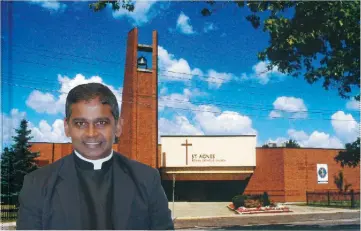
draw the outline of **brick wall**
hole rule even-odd
[[[283,149],[278,149],[272,148],[268,149],[256,148],[256,167],[254,173],[250,178],[248,183],[246,187],[245,194],[262,194],[266,191],[269,195],[271,200],[280,201],[285,201],[285,195],[284,164],[284,160],[283,158],[284,154]]]
[[[306,191],[317,191],[338,190],[334,182],[334,176],[343,168],[333,160],[340,150],[320,149],[284,149],[285,177],[285,181],[286,201],[306,201]],[[360,187],[360,167],[353,168],[345,167],[343,170],[346,181],[352,184],[352,189],[359,191]],[[318,184],[317,179],[317,164],[328,164],[328,184]]]

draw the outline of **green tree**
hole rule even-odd
[[[29,142],[33,137],[30,137],[31,131],[28,127],[28,123],[24,118],[20,123],[20,127],[17,129],[15,129],[16,135],[12,137],[14,142],[14,143],[10,149],[4,149],[4,152],[1,158],[1,167],[5,169],[1,169],[2,178],[1,179],[1,183],[5,182],[4,188],[7,195],[2,193],[2,197],[7,198],[12,198],[7,202],[18,205],[18,196],[23,184],[24,176],[29,173],[39,168],[38,167],[35,159],[39,156],[39,152],[31,152],[29,149],[31,146]]]
[[[339,95],[344,98],[349,98],[352,96],[359,101],[360,75],[360,1],[261,1],[257,2],[253,1],[235,1],[239,7],[248,7],[252,13],[245,17],[252,25],[256,29],[263,26],[263,31],[268,33],[270,37],[269,46],[258,54],[259,59],[265,61],[269,61],[269,70],[276,66],[280,72],[291,75],[295,77],[303,75],[306,81],[311,84],[319,80],[323,79],[323,87],[327,90],[331,87],[337,88]],[[216,5],[214,1],[206,1],[211,4],[200,12],[205,16],[210,16],[213,12],[212,8]],[[294,13],[292,17],[285,17],[284,12],[289,9],[293,9]],[[268,13],[266,18],[262,24],[260,16],[263,12]]]
[[[354,97],[356,100],[360,100],[359,90],[360,86],[360,18],[359,1],[337,1],[234,1],[236,7],[248,7],[252,14],[245,16],[256,30],[263,25],[263,31],[270,35],[269,46],[257,54],[260,60],[269,62],[268,66],[269,70],[275,67],[283,73],[297,77],[302,75],[307,82],[311,84],[323,79],[323,87],[327,90],[331,88],[337,88],[339,95],[344,98]],[[95,12],[104,9],[107,4],[111,4],[113,10],[118,11],[121,7],[130,11],[134,11],[134,3],[130,0],[100,1],[89,5]],[[210,0],[207,7],[200,11],[202,15],[209,16],[219,10],[219,6],[228,3]],[[294,10],[294,16],[286,17],[284,13],[289,9]],[[266,19],[261,22],[260,14],[266,15]]]
[[[348,184],[345,178],[344,177],[343,171],[342,170],[340,171],[339,172],[338,176],[334,176],[334,182],[336,185],[340,193],[341,192],[347,192],[348,190],[352,185],[353,184]]]
[[[298,141],[294,140],[291,139],[289,140],[284,143],[286,148],[300,148],[300,145],[296,142]]]
[[[12,196],[14,193],[14,188],[12,184],[14,181],[15,172],[14,171],[14,163],[15,165],[14,153],[11,147],[10,148],[6,147],[5,149],[4,147],[4,151],[1,156],[1,200],[2,204],[12,204],[15,202],[12,200]]]
[[[104,9],[108,3],[109,4],[111,5],[113,10],[115,11],[120,9],[121,8],[125,9],[131,12],[134,10],[134,2],[133,2],[130,0],[121,0],[106,1],[100,0],[97,2],[89,4],[89,8],[94,10],[94,12],[100,11]]]
[[[350,167],[355,167],[359,165],[360,159],[360,136],[357,140],[351,143],[349,143],[345,144],[345,149],[344,151],[340,151],[338,155],[334,158],[336,162],[341,164],[342,167],[346,166],[346,165]]]

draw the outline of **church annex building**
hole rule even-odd
[[[256,135],[198,136],[161,136],[158,144],[158,39],[157,31],[153,31],[151,45],[138,43],[138,29],[134,28],[128,35],[121,110],[121,117],[124,121],[121,135],[118,143],[113,145],[114,150],[128,157],[158,169],[162,179],[162,184],[170,201],[174,190],[175,201],[231,201],[232,197],[239,194],[261,194],[266,191],[272,200],[279,202],[306,202],[306,191],[317,191],[338,190],[333,179],[343,169],[345,180],[352,185],[351,190],[360,191],[360,167],[352,168],[347,167],[343,168],[333,160],[340,150],[332,149],[302,148],[256,148]],[[38,162],[40,166],[49,164],[71,153],[73,146],[69,143],[32,143],[31,151],[40,151]],[[144,56],[139,54],[144,54],[152,60],[146,65],[140,65],[139,61],[144,62]]]

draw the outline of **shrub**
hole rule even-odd
[[[253,199],[247,199],[246,201],[245,199],[244,206],[244,207],[249,208],[253,208],[260,207],[262,205],[260,201],[261,200]]]
[[[248,198],[244,195],[236,195],[238,196],[234,196],[232,199],[232,202],[236,210],[237,209],[240,207],[244,206],[245,200]]]
[[[271,204],[269,198],[268,193],[266,192],[264,192],[262,198],[263,207],[264,206],[269,206]]]

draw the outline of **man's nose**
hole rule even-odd
[[[89,137],[93,137],[97,135],[97,131],[96,127],[92,124],[90,124],[86,132],[86,135]]]

